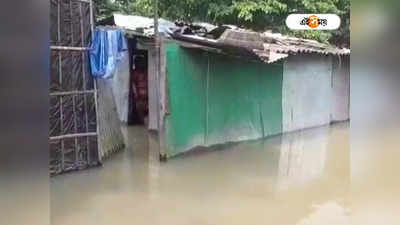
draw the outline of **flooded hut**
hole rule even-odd
[[[201,31],[191,29],[191,25],[182,27],[167,21],[162,21],[159,30],[161,35],[159,56],[154,45],[153,19],[116,14],[105,24],[124,30],[129,42],[129,65],[125,62],[123,80],[113,91],[127,94],[115,94],[117,104],[118,110],[127,112],[120,119],[127,122],[137,120],[152,130],[157,130],[160,144],[160,156],[166,159],[189,151],[199,146],[207,146],[263,138],[288,132],[325,125],[335,122],[349,120],[349,93],[350,89],[349,60],[350,51],[314,41],[285,36],[271,32],[259,33],[228,26],[205,28]],[[144,97],[130,97],[134,91],[143,93]],[[144,80],[148,85],[140,85]],[[136,104],[142,100],[146,104]]]

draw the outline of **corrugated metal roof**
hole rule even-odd
[[[267,63],[272,63],[285,58],[290,55],[299,54],[310,54],[312,53],[326,55],[350,55],[350,49],[342,49],[331,45],[318,42],[313,40],[303,39],[293,37],[285,36],[281,34],[267,32],[263,33],[258,33],[245,30],[226,30],[225,32],[217,42],[230,44],[233,46],[249,48],[263,61]]]
[[[275,52],[280,53],[294,54],[299,53],[311,53],[339,55],[350,55],[350,49],[342,48],[338,48],[334,46],[327,44],[321,43],[314,40],[310,40],[286,36],[279,34],[266,32],[261,35],[264,41],[264,49],[268,49]]]
[[[159,32],[175,39],[182,41],[219,49],[224,51],[228,49],[243,49],[239,51],[232,51],[236,54],[246,53],[248,55],[247,51],[267,63],[273,63],[294,54],[307,54],[336,55],[350,55],[350,49],[341,48],[311,40],[287,36],[277,33],[266,32],[262,33],[256,32],[235,27],[225,30],[223,34],[217,39],[213,39],[192,35],[178,34],[173,33],[178,27],[172,22],[160,18],[159,23]],[[146,37],[153,37],[154,33],[154,19],[140,16],[125,15],[119,14],[114,14],[114,21],[115,25]],[[211,24],[206,25],[210,28]]]

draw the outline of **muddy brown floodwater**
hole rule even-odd
[[[128,144],[126,149],[110,158],[101,168],[95,168],[84,171],[61,175],[51,179],[51,225],[139,225],[143,224],[156,225],[258,225],[262,224],[281,225],[334,225],[349,224],[349,218],[351,213],[348,194],[350,182],[349,123],[343,123],[334,125],[307,130],[255,141],[213,147],[212,151],[193,153],[171,159],[164,163],[159,163],[157,146],[154,137],[142,127],[124,127],[123,131]]]

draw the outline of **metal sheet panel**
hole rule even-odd
[[[187,151],[197,146],[208,146],[216,144],[261,138],[269,135],[281,133],[282,127],[282,107],[281,103],[282,95],[282,65],[268,65],[225,56],[198,50],[181,48],[175,44],[168,44],[167,49],[167,68],[170,110],[170,114],[166,116],[166,152],[168,157]]]
[[[211,53],[209,56],[210,64],[209,81],[207,86],[208,100],[208,112],[207,137],[206,144],[208,145],[255,139],[279,133],[281,132],[282,115],[281,108],[282,64],[268,65]]]
[[[128,51],[126,51],[121,53],[121,58],[118,62],[113,77],[113,82],[112,87],[119,120],[122,122],[127,123],[128,119],[129,99],[129,88],[130,76],[129,59],[129,55]]]
[[[350,62],[349,57],[334,57],[333,63],[332,82],[332,117],[332,121],[345,121],[349,119],[350,93]]]
[[[98,79],[97,82],[99,92],[98,97],[98,109],[99,125],[99,138],[100,146],[99,153],[101,160],[105,159],[114,152],[122,150],[125,145],[119,121],[112,89],[113,80],[103,79]]]
[[[332,62],[330,56],[310,55],[298,55],[289,57],[284,64],[282,96],[283,127],[283,132],[291,131],[314,127],[324,125],[330,123],[331,105]]]
[[[171,156],[187,150],[196,146],[204,145],[205,135],[206,112],[205,108],[206,102],[206,94],[205,90],[206,82],[206,76],[204,68],[206,68],[206,58],[182,48],[175,44],[168,44],[166,51],[167,63],[167,68],[170,103],[170,113],[166,118],[166,122],[165,126],[166,132],[166,152],[167,156]]]
[[[148,101],[149,110],[149,114],[148,129],[153,130],[157,130],[157,117],[158,119],[157,114],[158,113],[157,108],[157,101],[158,101],[156,92],[157,84],[155,65],[154,60],[155,56],[155,52],[154,48],[148,50],[148,95],[149,103]]]

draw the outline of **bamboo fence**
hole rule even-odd
[[[50,0],[50,11],[51,22],[50,33],[51,50],[50,61],[50,103],[49,122],[50,126],[49,133],[50,167],[50,174],[54,175],[73,170],[77,170],[100,164],[99,163],[98,151],[99,147],[98,141],[97,92],[96,82],[91,78],[89,71],[88,54],[89,46],[94,25],[93,21],[92,0]]]

